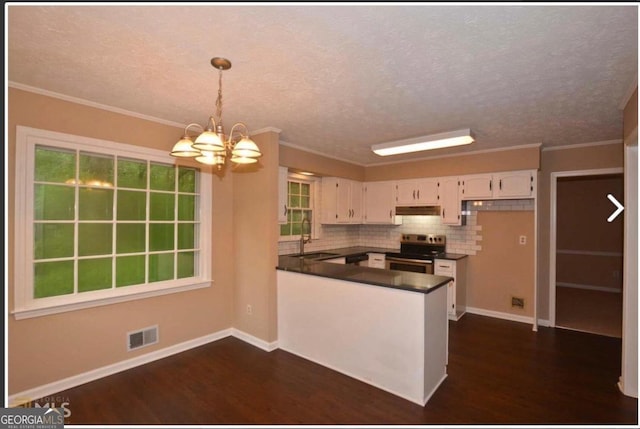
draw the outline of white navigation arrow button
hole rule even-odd
[[[624,206],[620,204],[614,196],[608,193],[607,197],[617,208],[615,212],[614,212],[607,218],[607,222],[611,222],[624,210]]]

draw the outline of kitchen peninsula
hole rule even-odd
[[[446,286],[452,277],[329,263],[321,260],[296,256],[280,256],[277,273],[278,343],[280,348],[370,384],[423,406],[446,377],[448,346],[447,292]]]

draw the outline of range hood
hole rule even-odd
[[[441,212],[441,206],[397,206],[396,209],[396,215],[408,216],[411,215],[431,215],[440,216]]]

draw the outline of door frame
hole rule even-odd
[[[549,327],[556,327],[556,264],[557,230],[557,182],[559,178],[586,176],[594,176],[616,174],[623,174],[624,170],[620,167],[614,168],[564,171],[551,173],[550,188],[550,234],[549,257]]]

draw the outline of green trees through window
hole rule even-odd
[[[311,223],[312,219],[312,199],[311,184],[306,182],[289,179],[288,184],[288,200],[287,223],[280,225],[280,236],[295,236],[301,234],[302,220],[306,217]],[[305,233],[307,232],[305,227]]]
[[[34,169],[33,248],[34,298],[41,298],[137,285],[197,276],[199,213],[198,169],[102,154],[37,145],[35,149]]]

